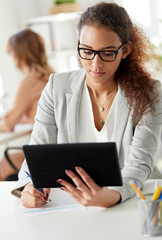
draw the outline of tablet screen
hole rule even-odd
[[[35,188],[45,188],[60,187],[60,184],[55,181],[58,179],[63,179],[68,181],[74,185],[71,179],[66,175],[65,170],[68,169],[75,172],[75,166],[79,166],[83,168],[90,176],[94,180],[97,185],[102,186],[122,186],[122,180],[117,151],[115,142],[108,142],[106,143],[79,143],[57,144],[30,145],[24,145],[23,148],[24,153],[29,169],[33,183]]]

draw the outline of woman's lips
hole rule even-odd
[[[91,70],[91,74],[95,77],[100,77],[104,75],[104,72],[100,72],[94,71]]]

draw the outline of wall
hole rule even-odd
[[[14,67],[9,59],[6,54],[6,43],[9,36],[18,28],[19,20],[17,17],[14,1],[6,0],[0,0],[0,30],[1,34],[0,41],[0,72],[2,76],[4,87],[5,90],[9,93],[13,92],[16,90],[17,80],[19,74],[15,71]]]

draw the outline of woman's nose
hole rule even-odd
[[[95,67],[101,67],[103,64],[103,62],[98,54],[97,53],[92,61],[92,66]]]

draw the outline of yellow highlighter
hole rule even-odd
[[[155,204],[156,210],[153,220],[153,226],[156,225],[157,220],[159,216],[159,212],[160,210],[160,215],[161,217],[159,219],[160,224],[162,224],[162,208],[161,210],[162,206],[162,202],[158,203],[158,206],[156,205]],[[158,186],[156,189],[156,190],[153,195],[152,197],[152,201],[159,200],[160,196],[161,196],[162,188],[162,187]]]
[[[132,180],[130,183],[131,186],[141,199],[144,200],[146,199],[144,195],[142,193],[138,188],[134,182]]]
[[[153,195],[152,200],[152,201],[157,200],[158,200],[161,193],[162,189],[159,185]]]

